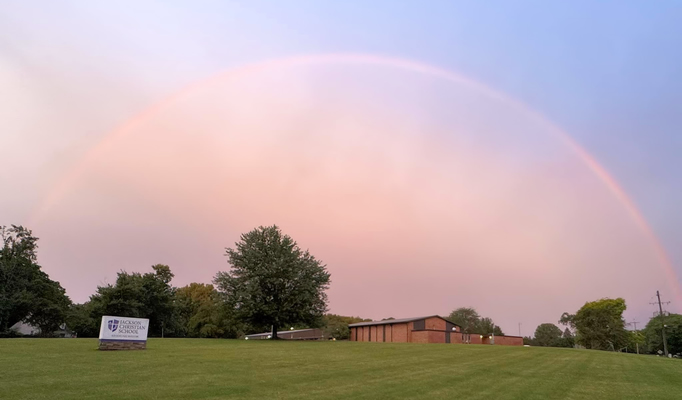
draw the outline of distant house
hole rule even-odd
[[[19,334],[25,336],[30,336],[37,335],[40,333],[40,329],[29,324],[24,322],[19,322],[10,327],[10,330],[14,331]]]
[[[350,341],[379,342],[439,343],[493,344],[523,346],[523,338],[515,336],[496,336],[484,334],[477,334],[463,333],[460,326],[437,315],[419,317],[355,323],[350,325]]]
[[[23,322],[18,322],[9,329],[12,330],[23,336],[39,336],[41,333],[41,329],[30,324]],[[69,338],[76,337],[71,331],[67,329],[66,324],[62,324],[57,331],[53,332],[54,337]]]
[[[296,340],[320,340],[324,338],[322,330],[318,329],[299,329],[301,330],[278,331],[277,335],[279,339]],[[248,335],[247,334],[245,338],[249,340],[254,340],[271,339],[271,332],[266,332],[262,333]]]

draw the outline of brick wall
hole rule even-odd
[[[425,320],[425,329],[430,330],[439,330],[444,331],[446,328],[446,322],[443,320],[439,318],[433,317],[434,318],[429,318]]]
[[[445,332],[431,331],[426,331],[428,334],[428,343],[445,343]]]
[[[411,342],[414,343],[429,343],[429,333],[431,332],[425,331],[416,331],[412,332]]]
[[[444,330],[446,326],[444,321],[436,318],[431,318],[426,320],[425,326],[427,330],[421,331],[413,331],[413,323],[391,324],[360,327],[351,328],[351,336],[350,340],[365,341],[369,341],[371,329],[371,342],[384,342],[384,325],[385,327],[385,342],[392,342],[433,343],[445,343],[445,334]],[[500,345],[523,346],[523,338],[514,336],[496,336],[494,345]],[[469,334],[470,344],[482,344],[491,345],[491,339],[487,336],[482,337],[478,334]],[[450,332],[450,343],[464,343],[463,333],[459,332]],[[436,322],[441,320],[442,324]]]
[[[504,345],[519,346],[523,346],[523,339],[522,337],[510,336],[495,336],[495,345]]]
[[[411,323],[405,323],[401,324],[394,324],[393,327],[393,342],[408,342],[408,325],[411,325]]]

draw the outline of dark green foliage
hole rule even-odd
[[[177,320],[177,325],[181,327],[182,336],[201,338],[235,338],[240,335],[242,327],[234,320],[232,311],[221,301],[220,295],[211,284],[192,283],[176,290]]]
[[[499,336],[503,336],[504,334],[500,327],[495,324],[492,319],[487,317],[484,317],[480,319],[476,333],[484,334],[489,334],[491,333]]]
[[[636,353],[638,348],[640,353],[647,353],[646,342],[646,338],[642,331],[634,332],[636,331],[627,331],[627,338],[626,351],[630,353]]]
[[[463,332],[468,333],[479,333],[477,330],[479,319],[480,321],[480,316],[474,308],[461,307],[451,312],[451,313],[447,319],[456,324],[460,326]]]
[[[549,347],[558,347],[557,345],[562,337],[562,331],[555,325],[551,323],[545,323],[537,326],[534,336],[534,345],[538,346]]]
[[[330,275],[323,264],[307,251],[301,250],[292,238],[283,234],[277,226],[260,227],[242,235],[235,248],[227,248],[226,253],[231,270],[227,272],[219,272],[213,280],[218,289],[225,297],[227,304],[234,309],[238,318],[254,328],[272,328],[274,338],[279,327],[303,324],[313,327],[321,325],[326,308],[327,298],[325,291],[330,284]]]
[[[323,330],[325,338],[334,338],[338,340],[347,340],[350,336],[350,330],[347,325],[354,323],[372,321],[369,319],[363,319],[359,317],[351,317],[332,314],[326,314],[324,318],[324,326]],[[393,319],[392,317],[387,319]]]
[[[528,337],[523,337],[524,345],[544,347],[561,347],[572,348],[575,344],[575,340],[573,335],[567,327],[563,332],[555,325],[550,323],[540,324],[536,329],[534,338]]]
[[[461,307],[451,312],[447,319],[462,327],[462,331],[466,333],[484,334],[493,334],[503,336],[504,334],[500,327],[494,324],[491,318],[481,317],[474,308],[466,307]]]
[[[566,313],[562,316],[562,320],[575,327],[577,331],[576,342],[584,346],[589,349],[608,350],[617,350],[627,345],[628,341],[628,337],[623,317],[623,313],[626,308],[625,300],[621,298],[613,299],[606,298],[595,301],[586,303],[574,316]]]
[[[667,342],[669,353],[674,354],[682,353],[682,315],[678,314],[671,314],[662,316],[651,318],[642,332],[645,337],[646,344],[648,352],[655,353],[660,350],[663,351],[663,346],[662,342],[661,329],[665,324]]]
[[[66,322],[68,329],[79,337],[96,337],[99,335],[100,321],[99,317],[94,317],[93,303],[89,301],[83,304],[73,304],[67,313]]]
[[[148,318],[150,322],[149,335],[154,336],[160,336],[163,332],[173,336],[180,328],[176,325],[176,321],[173,317],[175,312],[175,289],[169,284],[173,276],[168,266],[159,264],[152,266],[154,272],[147,274],[119,272],[116,283],[98,288],[96,294],[90,298],[91,316],[98,322],[102,315],[109,315]]]
[[[57,282],[50,280],[48,275],[42,271],[37,262],[37,238],[32,236],[32,232],[24,227],[12,225],[11,227],[0,227],[0,235],[3,241],[3,246],[0,252],[0,331],[6,331],[17,322],[24,321],[39,328],[43,336],[50,336],[64,322],[70,301],[61,285]]]
[[[37,294],[34,298],[33,304],[35,308],[26,319],[28,323],[39,328],[42,336],[52,336],[54,332],[58,330],[61,325],[65,323],[68,310],[71,304],[70,300],[66,295],[65,289],[57,282],[50,280],[47,275],[41,272],[40,278],[35,281],[33,287]]]
[[[563,333],[560,341],[557,347],[566,347],[571,348],[575,346],[575,338],[573,334],[570,330],[571,329],[566,328]]]
[[[575,314],[571,314],[566,312],[564,312],[561,317],[559,321],[559,323],[563,325],[571,328],[575,328],[574,319],[575,321]]]

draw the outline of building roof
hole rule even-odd
[[[425,316],[409,318],[397,319],[392,319],[380,321],[361,322],[347,325],[350,327],[357,327],[368,326],[381,325],[401,323],[405,323],[432,318],[439,318],[456,326],[461,326],[457,324],[442,317],[438,315],[431,315],[429,316]]]
[[[308,332],[314,331],[319,329],[301,329],[297,330],[292,330],[278,331],[277,334],[278,336],[281,335],[289,333]],[[246,335],[244,336],[249,337],[266,336],[271,335],[271,332],[267,332],[263,333],[253,334]]]

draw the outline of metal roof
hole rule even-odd
[[[444,318],[438,315],[431,315],[429,316],[415,317],[411,318],[395,319],[379,321],[362,322],[358,323],[350,324],[347,326],[352,327],[371,326],[378,325],[382,325],[391,324],[412,322],[416,321],[431,318],[435,318],[433,317],[439,318],[456,326],[461,326],[455,323]]]
[[[315,329],[301,329],[297,330],[292,330],[278,331],[277,334],[278,336],[281,335],[288,333],[307,332],[317,330]],[[270,332],[264,332],[266,333],[262,333],[245,335],[247,337],[263,336],[267,336],[273,334]]]

